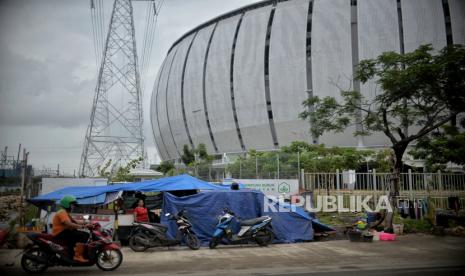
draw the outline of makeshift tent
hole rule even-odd
[[[28,201],[38,206],[49,205],[59,201],[64,195],[72,195],[76,197],[79,204],[95,204],[93,205],[108,203],[108,198],[114,198],[115,193],[123,191],[137,191],[146,192],[169,191],[192,190],[225,190],[226,188],[206,182],[186,174],[154,180],[130,183],[119,184],[104,186],[76,186],[66,187],[53,192],[30,199]]]
[[[269,199],[265,197],[263,193],[259,191],[249,190],[225,191],[211,191],[184,197],[178,197],[165,193],[164,198],[163,213],[176,213],[183,209],[187,211],[186,215],[193,226],[193,230],[199,238],[204,244],[209,242],[218,222],[218,218],[222,213],[225,207],[231,210],[241,219],[250,219],[265,215],[272,216],[272,227],[276,237],[276,242],[286,242],[309,241],[313,239],[312,218],[302,209],[295,206],[295,211],[283,212],[264,212],[264,201]],[[176,237],[177,233],[176,223],[162,216],[162,224],[169,225],[169,233],[172,237]],[[277,203],[271,203],[274,207],[278,208]]]
[[[231,189],[231,186],[233,182],[224,182],[220,183],[221,186],[227,188],[227,189]],[[236,182],[238,185],[240,190],[241,189],[247,189],[247,186],[241,183]]]

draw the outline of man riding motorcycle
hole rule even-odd
[[[75,197],[71,195],[65,195],[60,201],[60,205],[62,208],[55,215],[52,222],[52,234],[56,239],[66,241],[70,249],[74,247],[74,260],[80,262],[88,262],[88,260],[83,257],[83,255],[85,248],[85,244],[89,238],[89,234],[85,232],[76,229],[84,228],[87,226],[85,223],[81,223],[76,221],[72,219],[69,213],[74,206],[77,205],[77,201]]]

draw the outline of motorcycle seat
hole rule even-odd
[[[38,233],[37,238],[40,238],[51,241],[57,244],[64,246],[67,244],[65,240],[56,239],[52,234],[40,233]]]
[[[260,217],[252,219],[241,221],[241,225],[244,226],[250,226],[260,223],[269,218],[268,216],[264,216]]]
[[[164,225],[159,223],[154,223],[145,222],[141,223],[134,223],[137,225],[144,225],[144,224],[152,226],[162,230],[162,231],[166,232],[168,229],[168,227]]]

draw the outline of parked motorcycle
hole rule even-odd
[[[90,261],[84,263],[73,260],[73,249],[66,246],[66,241],[56,240],[53,235],[40,233],[27,233],[27,237],[34,243],[22,252],[21,265],[23,270],[29,273],[40,273],[45,271],[48,267],[57,266],[70,266],[74,267],[81,266],[93,266],[95,263],[99,269],[106,271],[112,271],[119,267],[122,262],[123,258],[119,245],[113,242],[111,232],[105,230],[101,230],[100,224],[97,223],[89,225],[88,229],[90,234],[88,242],[85,245],[84,257]]]
[[[274,238],[274,234],[271,228],[271,224],[272,218],[268,216],[264,216],[252,219],[240,221],[241,229],[237,234],[233,234],[232,223],[236,216],[230,209],[224,209],[223,214],[219,216],[219,220],[212,238],[209,244],[210,249],[214,249],[225,238],[229,244],[238,244],[254,242],[261,246],[265,246],[271,243]]]
[[[185,211],[183,209],[175,215],[169,213],[165,214],[170,220],[175,220],[178,227],[177,239],[172,239],[168,238],[167,233],[168,227],[164,225],[156,223],[133,223],[134,227],[131,232],[129,240],[129,245],[131,249],[137,252],[142,252],[151,247],[170,246],[178,245],[184,240],[188,247],[193,250],[199,249],[201,244],[194,232],[191,230],[192,226],[185,215]]]

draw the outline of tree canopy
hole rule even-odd
[[[449,46],[436,53],[432,49],[431,45],[423,45],[411,53],[401,54],[394,52],[386,52],[374,59],[363,60],[359,64],[356,71],[356,79],[364,83],[370,80],[375,80],[381,89],[376,96],[366,96],[355,90],[341,91],[341,100],[337,100],[333,97],[326,97],[322,98],[315,96],[309,98],[303,103],[308,111],[301,112],[300,117],[311,121],[311,133],[317,137],[328,131],[340,132],[358,121],[362,128],[353,135],[369,135],[375,132],[382,132],[391,142],[396,159],[395,169],[399,173],[402,165],[402,157],[409,144],[428,134],[454,119],[458,113],[465,111],[465,47],[460,45]]]
[[[396,207],[396,199],[399,194],[400,174],[402,167],[402,158],[407,148],[412,142],[420,140],[447,123],[453,121],[459,113],[465,111],[465,54],[465,47],[458,45],[448,46],[436,53],[430,45],[423,45],[411,53],[400,54],[395,52],[386,52],[373,59],[363,60],[358,64],[354,78],[362,83],[372,80],[379,84],[380,90],[375,96],[364,95],[359,91],[349,90],[341,91],[341,99],[337,100],[333,97],[320,98],[316,96],[310,97],[303,103],[307,110],[300,114],[301,118],[310,120],[312,136],[318,137],[328,131],[343,132],[350,124],[358,124],[358,129],[353,135],[369,135],[375,132],[382,132],[390,141],[395,157],[394,172],[390,182],[390,198],[391,206]],[[392,230],[392,212],[386,216],[387,224],[387,230]]]
[[[452,162],[458,165],[465,166],[465,132],[460,132],[458,127],[451,125],[444,125],[441,130],[433,132],[430,134],[419,139],[416,145],[409,153],[416,158],[426,160],[426,165],[429,171],[446,170],[448,162]]]

